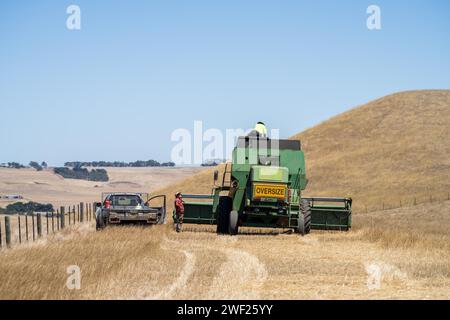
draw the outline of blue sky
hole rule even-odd
[[[261,119],[271,128],[279,128],[282,137],[287,137],[350,108],[393,92],[416,89],[450,89],[450,1],[421,1],[266,1],[262,0],[188,1],[163,0],[159,1],[0,1],[0,162],[15,161],[27,163],[31,160],[46,160],[49,164],[58,165],[71,160],[115,160],[130,161],[140,159],[170,160],[170,151],[174,144],[169,137],[175,128],[193,129],[193,120],[202,120],[205,128],[248,128]],[[367,7],[376,3],[381,9],[382,30],[370,31],[366,28]],[[81,30],[70,31],[66,27],[66,9],[71,3],[81,7]]]

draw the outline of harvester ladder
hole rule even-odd
[[[298,225],[298,216],[300,208],[300,196],[297,196],[298,202],[292,202],[292,196],[291,194],[291,199],[289,199],[288,210],[288,225],[290,228],[297,227]],[[298,208],[298,212],[297,210],[293,211],[293,206],[295,206]]]
[[[295,202],[291,201],[293,200],[293,194],[290,195],[290,196],[288,208],[288,225],[290,228],[294,227],[298,227],[298,216],[300,208],[300,196],[301,195],[297,194],[297,201]],[[292,189],[292,190],[296,190],[300,189],[300,177],[301,169],[299,169],[297,173],[297,177],[293,184]],[[295,206],[299,209],[298,210],[293,212],[292,207]]]
[[[288,227],[290,228],[297,227],[298,225],[298,211],[293,211],[292,208],[292,204],[289,204],[288,209]]]

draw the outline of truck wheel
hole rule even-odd
[[[311,210],[309,202],[306,200],[302,200],[300,205],[300,209],[298,223],[298,233],[299,233],[303,236],[310,233],[311,227]]]
[[[223,196],[219,197],[219,203],[217,209],[217,233],[220,234],[227,234],[229,231],[229,219],[230,213],[232,206],[232,198],[231,198],[227,196]]]
[[[238,222],[239,216],[238,212],[233,210],[233,211],[230,212],[229,217],[229,233],[230,235],[234,235],[238,234],[239,224]]]

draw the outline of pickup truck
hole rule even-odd
[[[166,224],[166,195],[159,195],[151,197],[146,193],[102,193],[102,202],[95,203],[97,208],[95,213],[96,217],[96,229],[100,230],[111,224],[139,223],[144,224]],[[150,206],[150,202],[158,198],[163,201],[161,206]]]

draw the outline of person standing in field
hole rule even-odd
[[[175,195],[175,200],[174,204],[176,213],[176,220],[177,218],[176,225],[176,230],[177,232],[181,232],[184,216],[184,207],[181,193],[179,192],[178,191]]]

